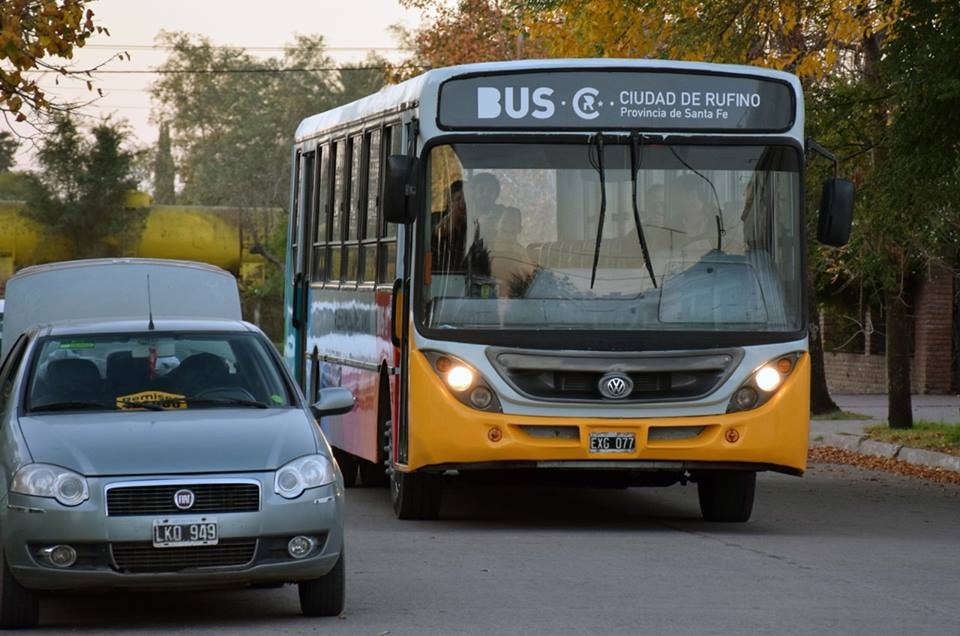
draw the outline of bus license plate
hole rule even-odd
[[[602,432],[592,432],[589,439],[590,445],[589,449],[591,453],[626,453],[635,451],[635,433],[631,432],[624,433]]]
[[[153,521],[153,547],[158,548],[216,545],[218,541],[218,527],[217,520],[213,518],[202,517],[203,518],[157,519]]]

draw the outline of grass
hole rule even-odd
[[[838,410],[822,414],[815,414],[811,416],[811,419],[820,420],[828,420],[832,421],[841,420],[868,420],[873,419],[871,416],[859,413],[840,410]]]
[[[869,427],[865,431],[869,439],[940,452],[960,456],[960,425],[935,422],[917,421],[911,429],[891,429],[887,424]]]

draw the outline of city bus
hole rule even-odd
[[[389,485],[393,507],[400,518],[435,518],[446,486],[455,479],[621,486],[696,484],[703,518],[742,523],[752,514],[757,472],[770,470],[799,476],[806,468],[809,406],[804,169],[808,153],[837,159],[804,135],[802,87],[794,75],[753,67],[665,61],[597,59],[497,62],[434,69],[350,104],[306,118],[296,130],[286,278],[284,354],[308,400],[326,386],[348,387],[358,399],[355,411],[321,422],[348,484]],[[820,202],[817,239],[829,245],[845,244],[851,227],[853,185],[835,176],[824,181]]]

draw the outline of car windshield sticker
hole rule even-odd
[[[280,395],[272,394],[271,397],[272,401],[278,405],[283,404],[284,400],[283,399]]]
[[[72,341],[68,342],[64,342],[59,345],[60,350],[69,350],[92,349],[96,347],[95,343],[86,341]]]
[[[170,393],[159,391],[146,391],[123,396],[116,397],[116,408],[122,410],[142,410],[144,407],[137,406],[142,403],[148,403],[168,409],[187,409],[187,403],[184,395]]]

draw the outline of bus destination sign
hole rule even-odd
[[[765,132],[784,132],[793,125],[795,104],[791,87],[784,82],[756,77],[650,71],[632,71],[589,72],[570,71],[492,75],[450,79],[440,87],[438,126],[448,129],[580,129],[718,130]]]

